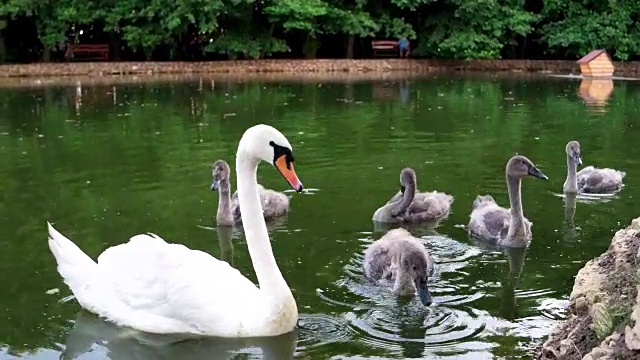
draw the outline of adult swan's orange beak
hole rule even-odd
[[[288,159],[285,153],[277,158],[274,162],[275,167],[277,168],[290,185],[295,191],[300,192],[303,190],[303,184],[302,184],[294,170],[293,162],[288,160]]]

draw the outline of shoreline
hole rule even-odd
[[[235,61],[185,62],[84,62],[17,64],[8,64],[0,65],[0,88],[22,87],[63,86],[74,85],[79,82],[88,85],[111,85],[156,82],[203,81],[232,81],[236,82],[251,81],[338,82],[343,83],[365,81],[397,81],[406,79],[425,78],[452,73],[486,77],[540,77],[561,79],[582,80],[576,61],[556,60],[475,60],[471,61],[455,60],[405,59],[365,59],[361,60],[339,59],[322,59],[320,60],[257,60]],[[640,62],[616,63],[615,77],[611,80],[638,80],[630,77],[640,76]]]
[[[386,59],[327,59],[305,60],[256,60],[189,62],[74,62],[18,64],[0,64],[0,78],[29,77],[79,76],[134,75],[233,73],[317,73],[336,72],[340,73],[401,72],[424,73],[443,71],[520,72],[536,73],[579,74],[578,64],[571,60],[467,60],[409,59],[390,58]],[[616,69],[616,76],[633,76],[640,75],[640,61],[636,62],[614,62]]]
[[[491,73],[472,71],[461,72],[441,70],[423,73],[405,71],[357,73],[353,72],[313,72],[305,73],[283,72],[214,73],[138,75],[139,74],[94,76],[84,75],[76,76],[72,75],[58,76],[0,77],[0,89],[19,88],[39,88],[55,86],[105,86],[182,83],[187,82],[198,83],[202,86],[207,87],[218,82],[245,83],[253,82],[268,83],[278,82],[283,83],[289,82],[298,83],[355,84],[375,81],[394,82],[428,79],[436,79],[442,76],[456,75],[461,79],[497,79],[501,78],[514,79],[541,79],[563,81],[574,81],[578,83],[584,79],[577,77],[551,76],[541,73],[527,73],[507,72]]]

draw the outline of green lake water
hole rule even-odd
[[[605,251],[614,232],[640,214],[638,205],[640,168],[639,126],[640,84],[617,81],[611,99],[599,107],[590,106],[578,94],[579,81],[553,78],[494,78],[487,76],[439,76],[430,78],[358,83],[230,82],[189,81],[178,83],[84,87],[60,87],[0,90],[0,265],[0,359],[59,359],[62,352],[67,359],[213,359],[240,353],[236,358],[340,358],[529,359],[532,349],[563,317],[576,272],[591,258]],[[270,236],[277,261],[297,301],[300,314],[299,327],[294,333],[273,339],[235,341],[215,339],[171,343],[169,339],[144,340],[82,311],[61,279],[47,245],[47,219],[94,258],[110,246],[125,242],[135,234],[149,232],[225,259],[255,282],[242,230],[217,230],[214,221],[218,194],[210,190],[212,162],[221,157],[233,165],[236,146],[244,130],[258,122],[273,125],[287,136],[294,148],[297,172],[308,191],[292,194],[290,215],[270,225]],[[413,228],[439,264],[430,286],[436,304],[426,309],[417,300],[399,301],[385,290],[371,285],[361,275],[362,250],[384,232],[371,223],[372,213],[399,189],[399,172],[405,165],[415,168],[421,190],[438,189],[456,197],[449,219],[434,230]],[[547,182],[534,179],[523,180],[524,214],[534,223],[532,246],[525,251],[503,252],[469,241],[465,229],[475,195],[491,193],[501,205],[509,206],[503,172],[506,160],[515,153],[525,154],[551,179]],[[566,210],[560,195],[566,172],[564,146],[571,138],[581,141],[583,164],[617,168],[627,172],[625,189],[609,201],[577,201],[574,214]],[[286,191],[287,185],[273,167],[262,163],[258,176],[263,186]]]

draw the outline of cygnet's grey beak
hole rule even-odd
[[[429,306],[431,305],[433,301],[427,286],[427,281],[426,277],[422,278],[420,277],[415,280],[415,283],[416,287],[420,300],[424,306]]]
[[[213,191],[217,191],[219,187],[219,180],[215,178],[214,178],[212,183],[211,186],[211,190]]]
[[[576,153],[573,154],[574,161],[575,161],[577,165],[581,166],[582,164],[582,160],[580,156],[580,154]]]
[[[544,180],[548,180],[548,177],[540,171],[537,167],[533,166],[530,166],[528,170],[528,174],[534,177]]]

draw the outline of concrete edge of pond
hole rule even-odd
[[[600,256],[588,261],[577,274],[569,300],[569,317],[555,328],[544,343],[536,349],[535,359],[543,360],[558,359],[556,360],[640,359],[640,217],[633,220],[631,225],[616,232],[608,249]]]
[[[13,64],[0,64],[0,77],[3,81],[14,78],[50,78],[75,76],[102,77],[135,75],[152,76],[156,75],[223,74],[236,76],[250,74],[262,75],[279,73],[281,75],[311,77],[355,78],[365,77],[396,76],[390,74],[403,73],[429,73],[446,71],[465,72],[505,73],[518,74],[528,73],[570,75],[579,73],[579,69],[575,61],[571,60],[455,60],[433,59],[388,59],[283,59],[189,62],[180,61],[170,62],[75,62],[53,63]],[[615,76],[636,77],[640,76],[640,62],[615,62]]]
[[[288,82],[296,83],[331,84],[354,84],[368,82],[381,82],[390,83],[406,81],[433,79],[442,76],[454,75],[461,79],[481,79],[485,80],[504,79],[547,79],[561,81],[573,81],[582,79],[575,77],[566,77],[540,72],[500,72],[492,73],[476,71],[460,71],[441,69],[428,72],[398,71],[374,72],[308,72],[304,73],[284,72],[218,73],[159,74],[145,75],[147,74],[109,75],[97,76],[81,75],[26,77],[0,77],[0,88],[39,88],[55,86],[108,86],[146,84],[162,84],[188,82],[199,82],[199,88],[215,88],[217,82],[242,83],[257,82],[261,83]]]

